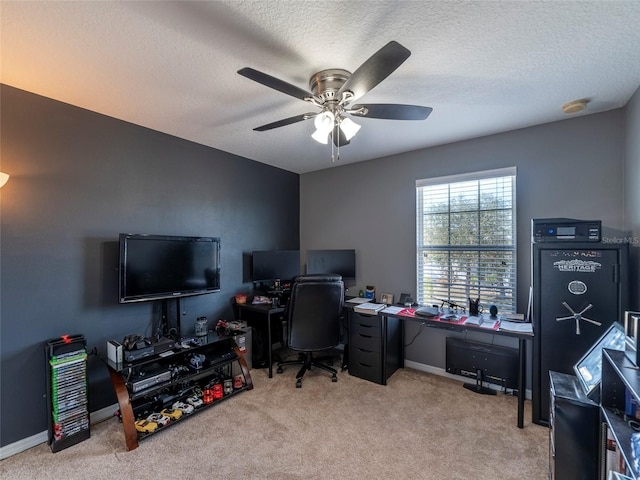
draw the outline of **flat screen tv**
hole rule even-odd
[[[574,370],[586,396],[595,401],[599,399],[599,387],[601,379],[602,369],[602,348],[624,351],[627,343],[627,338],[623,326],[615,321],[574,366]]]
[[[210,293],[220,291],[220,237],[166,236],[162,235],[128,234],[121,233],[119,237],[120,256],[119,261],[119,302],[124,303],[172,298]]]
[[[355,250],[344,249],[342,250],[307,250],[307,263],[306,272],[309,274],[337,274],[342,276],[346,280],[355,280],[356,275]]]
[[[269,251],[254,251],[252,255],[252,279],[255,281],[263,281],[276,280],[289,281],[300,274],[300,250],[271,250]]]

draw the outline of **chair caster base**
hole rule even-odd
[[[296,388],[300,388],[302,387],[302,383],[301,379],[298,379],[296,382]]]
[[[279,366],[276,371],[279,374],[283,373],[283,371],[282,367]]]
[[[334,375],[332,377],[332,382],[337,382],[337,377],[338,376]]]

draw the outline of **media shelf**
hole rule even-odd
[[[208,336],[198,337],[198,343],[184,348],[176,348],[158,355],[153,355],[136,361],[116,363],[110,360],[106,361],[119,405],[119,413],[125,436],[127,450],[132,450],[138,447],[139,441],[162,431],[246,390],[251,390],[253,385],[247,364],[243,355],[232,336],[219,337],[215,332],[209,332]],[[175,416],[166,423],[143,424],[153,414],[159,414],[166,409]],[[178,401],[192,406],[193,410],[186,408],[179,417],[177,413],[172,411],[172,407]],[[140,420],[140,426],[135,425]]]
[[[604,466],[605,474],[612,470],[622,473],[634,479],[640,479],[640,471],[635,466],[635,460],[632,452],[631,435],[637,431],[632,428],[630,421],[638,422],[637,418],[626,415],[627,403],[631,399],[640,404],[640,369],[632,362],[624,351],[603,349],[602,358],[601,403],[601,410],[603,426],[602,439],[603,459],[607,457],[607,438],[615,441],[617,452],[617,460],[607,461]]]

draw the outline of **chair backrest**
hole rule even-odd
[[[286,311],[289,347],[294,350],[309,351],[327,350],[336,346],[340,343],[341,316],[344,304],[344,284],[340,275],[317,274],[319,275],[303,275],[295,278],[291,290],[291,294]]]

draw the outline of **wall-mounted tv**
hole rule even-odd
[[[344,280],[355,280],[356,276],[355,249],[344,249],[342,250],[307,250],[307,261],[306,272],[309,274],[337,274],[342,276]]]
[[[119,302],[123,303],[172,298],[216,292],[220,290],[220,237],[171,236],[121,233],[119,237],[120,256],[119,260]]]
[[[272,250],[268,251],[253,251],[252,258],[252,277],[253,281],[264,281],[277,280],[288,281],[299,275],[301,267],[300,254],[300,250]]]

